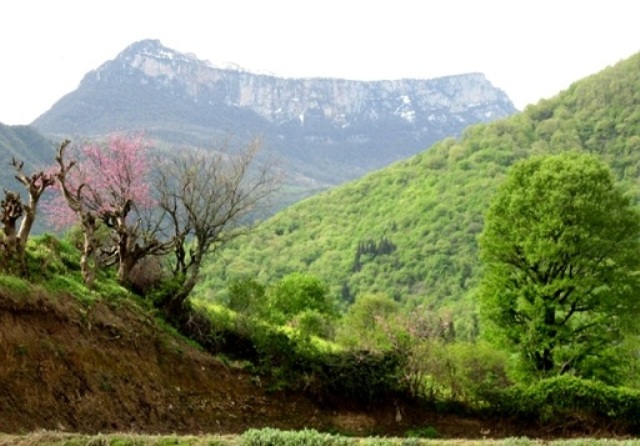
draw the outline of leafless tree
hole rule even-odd
[[[14,168],[16,172],[15,178],[26,187],[29,196],[29,200],[28,204],[23,204],[24,213],[24,217],[21,223],[17,238],[18,244],[18,249],[21,254],[24,252],[30,233],[36,218],[37,207],[40,199],[45,190],[55,184],[55,178],[51,173],[47,173],[40,171],[30,175],[25,174],[23,170],[24,162],[19,162],[13,157],[11,164]]]
[[[2,221],[4,237],[2,241],[3,254],[6,260],[10,263],[17,261],[19,266],[23,273],[25,268],[25,250],[31,230],[35,221],[38,203],[44,191],[55,183],[52,175],[41,171],[28,175],[23,172],[24,163],[13,158],[11,164],[16,172],[15,178],[26,187],[30,200],[25,204],[18,193],[5,190],[5,197],[0,203],[0,220]],[[22,219],[18,230],[16,224]]]
[[[70,145],[70,140],[64,140],[57,152],[56,159],[59,169],[55,176],[63,196],[68,206],[79,218],[84,239],[83,248],[80,265],[82,274],[86,285],[91,288],[95,280],[98,265],[97,258],[98,244],[96,239],[96,235],[98,220],[95,211],[86,206],[83,199],[83,189],[87,188],[86,184],[81,184],[76,188],[72,187],[68,184],[67,177],[70,170],[76,165],[76,161],[65,162],[64,158],[65,150]]]
[[[280,187],[282,176],[272,159],[258,158],[261,145],[260,140],[254,140],[241,150],[231,151],[227,140],[215,152],[191,151],[171,159],[159,169],[157,185],[159,204],[170,220],[175,261],[173,265],[173,273],[180,281],[180,287],[165,305],[165,310],[181,312],[185,302],[198,280],[203,262],[206,256],[214,252],[226,243],[251,229],[250,218],[255,216],[269,204],[268,198]]]

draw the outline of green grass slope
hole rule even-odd
[[[475,311],[473,295],[481,273],[481,266],[477,257],[477,236],[483,228],[483,216],[494,191],[511,164],[530,155],[577,150],[600,154],[612,167],[631,193],[640,197],[640,53],[575,84],[555,97],[530,106],[522,113],[498,122],[470,127],[459,140],[447,139],[436,144],[424,153],[348,184],[303,201],[279,213],[259,226],[253,234],[228,247],[206,267],[206,283],[199,289],[200,297],[224,299],[224,285],[234,278],[250,277],[268,283],[294,271],[309,272],[325,280],[335,294],[349,301],[362,293],[382,292],[407,303],[428,303],[464,318]]]

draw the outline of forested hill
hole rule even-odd
[[[13,178],[15,173],[10,165],[12,158],[25,163],[25,171],[28,172],[32,169],[49,165],[53,162],[55,151],[55,145],[43,135],[31,126],[10,126],[0,123],[0,188],[15,190],[22,187]]]
[[[597,74],[575,83],[555,97],[530,106],[522,113],[494,123],[470,127],[460,139],[444,139],[426,152],[338,188],[308,199],[281,212],[261,225],[256,232],[227,249],[208,266],[206,284],[199,290],[203,298],[223,298],[225,283],[234,278],[249,277],[268,283],[293,271],[309,272],[325,280],[336,294],[348,300],[368,292],[381,292],[403,301],[429,302],[440,308],[449,308],[458,313],[474,311],[473,295],[480,273],[476,239],[483,226],[483,214],[493,193],[509,166],[518,160],[532,155],[577,150],[600,154],[614,169],[633,194],[639,195],[638,181],[640,165],[640,53]]]

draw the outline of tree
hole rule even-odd
[[[52,174],[42,170],[30,175],[26,174],[23,169],[24,163],[13,158],[11,163],[16,173],[15,177],[26,189],[29,196],[29,203],[23,203],[19,194],[5,190],[5,197],[0,204],[0,220],[2,224],[4,236],[2,242],[3,255],[10,265],[14,260],[18,262],[20,268],[24,273],[25,263],[25,249],[36,217],[39,200],[46,189],[53,185],[55,180]],[[19,229],[17,229],[17,222],[22,218]]]
[[[480,238],[481,257],[485,263],[485,272],[480,291],[481,312],[485,323],[499,339],[518,350],[527,368],[541,374],[561,374],[571,371],[588,376],[585,364],[605,356],[605,352],[621,340],[629,320],[638,314],[640,284],[638,280],[639,257],[640,214],[615,183],[611,172],[605,164],[593,156],[575,153],[561,155],[531,158],[513,166],[506,180],[498,190],[486,215],[485,226]]]
[[[348,346],[361,348],[375,351],[380,350],[391,349],[391,344],[387,331],[382,329],[382,325],[388,320],[395,316],[399,313],[400,307],[398,303],[386,295],[382,294],[371,294],[365,293],[358,296],[342,319],[339,334],[339,338],[340,342]]]
[[[157,214],[150,218],[145,218],[144,211],[153,207],[155,203],[151,195],[151,162],[147,152],[148,144],[140,135],[120,135],[114,134],[103,144],[92,143],[84,146],[72,161],[65,162],[65,150],[70,142],[64,141],[57,154],[58,171],[56,175],[62,195],[48,206],[49,214],[58,227],[80,220],[85,236],[84,251],[81,266],[86,283],[90,285],[94,281],[98,250],[95,235],[98,223],[102,223],[111,230],[113,237],[111,246],[102,247],[102,254],[107,254],[118,267],[118,278],[121,283],[127,283],[132,269],[143,257],[167,253],[172,245],[170,240],[160,241],[159,236],[162,216]]]
[[[83,198],[83,183],[74,181],[73,177],[69,175],[69,171],[75,167],[76,161],[67,162],[64,160],[65,152],[70,143],[68,139],[61,143],[57,153],[56,160],[58,164],[58,170],[55,174],[57,185],[61,193],[57,199],[53,199],[47,204],[46,209],[50,221],[55,225],[61,228],[70,223],[77,217],[80,221],[84,239],[82,256],[80,262],[81,272],[86,285],[92,288],[95,278],[97,264],[96,257],[97,245],[96,240],[97,220],[95,212],[85,206]]]
[[[296,272],[288,275],[284,277],[268,290],[269,308],[269,317],[276,322],[283,324],[292,321],[294,317],[307,310],[314,310],[323,315],[330,317],[334,317],[336,313],[335,302],[330,298],[327,287],[321,280],[314,276],[307,274]]]
[[[259,217],[264,205],[268,205],[268,198],[280,187],[281,175],[269,159],[258,160],[261,143],[256,139],[243,148],[231,151],[228,139],[212,152],[196,151],[187,151],[159,166],[156,187],[158,195],[158,206],[165,212],[170,223],[172,246],[174,257],[173,272],[180,286],[164,303],[166,311],[177,316],[183,313],[185,302],[198,281],[202,264],[206,257],[230,241],[250,230],[252,219]]]

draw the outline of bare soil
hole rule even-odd
[[[356,410],[347,402],[327,409],[301,394],[267,391],[266,385],[241,369],[227,364],[191,346],[159,326],[155,318],[127,302],[83,304],[70,296],[35,295],[21,298],[0,294],[0,433],[25,433],[44,429],[86,433],[123,432],[201,434],[238,434],[250,428],[273,427],[284,429],[312,428],[355,435],[401,435],[415,426],[432,426],[444,437],[472,438],[518,436],[538,437],[613,434],[606,429],[571,427],[565,432],[546,431],[544,426],[522,427],[504,420],[489,420],[441,414],[405,403],[393,403]]]

